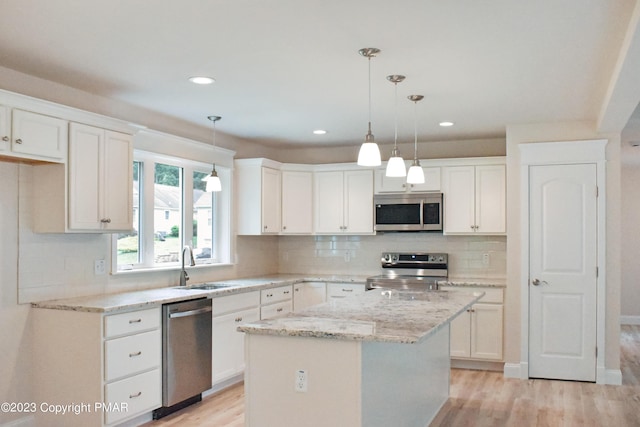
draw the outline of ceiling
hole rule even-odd
[[[259,1],[237,0],[64,0],[3,0],[0,9],[0,66],[188,121],[195,126],[211,126],[205,117],[212,114],[224,117],[216,126],[222,132],[271,145],[348,145],[362,142],[368,119],[368,61],[357,53],[360,48],[377,47],[382,52],[371,60],[372,126],[377,141],[394,141],[394,118],[397,111],[399,141],[413,141],[415,111],[420,141],[504,137],[506,124],[590,120],[598,119],[636,0],[443,1],[429,0],[348,0],[281,0]],[[406,80],[398,85],[398,101],[396,110],[393,84],[384,79],[389,74],[406,74]],[[197,75],[213,76],[217,82],[208,86],[193,85],[187,78]],[[420,93],[426,98],[415,106],[405,96]],[[455,122],[453,128],[437,126],[443,119]],[[312,135],[313,129],[326,129],[327,135]]]

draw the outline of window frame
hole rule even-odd
[[[211,173],[211,164],[191,160],[164,154],[160,154],[141,150],[134,150],[134,161],[139,162],[141,167],[139,203],[139,214],[140,220],[138,233],[139,243],[139,263],[127,265],[130,268],[118,269],[117,250],[117,233],[112,237],[112,274],[118,274],[141,271],[154,271],[170,269],[180,269],[181,261],[156,264],[154,256],[154,206],[155,164],[160,163],[181,168],[182,198],[182,212],[180,237],[181,241],[181,248],[187,245],[191,246],[193,235],[193,217],[194,213],[193,186],[193,172],[199,172],[207,174]],[[212,252],[217,258],[196,259],[196,267],[207,266],[211,267],[227,265],[231,264],[231,184],[232,170],[222,165],[215,165],[222,182],[222,191],[215,194],[215,201],[213,207],[214,228],[212,228]]]

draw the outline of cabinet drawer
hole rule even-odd
[[[269,304],[275,302],[284,301],[292,298],[292,285],[287,285],[289,286],[284,286],[275,288],[265,289],[261,291],[261,304]]]
[[[105,338],[128,334],[137,333],[137,332],[159,328],[161,322],[160,307],[150,309],[105,316],[105,328],[104,332]]]
[[[162,405],[162,390],[160,369],[156,369],[151,371],[105,385],[105,401],[108,406],[110,404],[118,406],[113,406],[110,411],[105,411],[105,424],[111,424],[157,408]]]
[[[105,381],[109,381],[149,369],[159,367],[161,363],[161,335],[160,330],[151,331],[105,341]]]
[[[261,307],[261,319],[268,319],[283,316],[293,311],[293,307],[292,300],[277,303],[264,306]]]
[[[356,294],[360,294],[365,292],[365,284],[343,283],[327,283],[327,298],[340,298]]]
[[[255,291],[246,293],[219,297],[214,297],[212,302],[213,306],[213,316],[217,316],[223,314],[240,310],[252,307],[256,307],[260,305],[260,292]]]

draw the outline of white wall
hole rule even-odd
[[[640,164],[637,160],[640,156],[640,147],[624,146],[623,151],[623,159],[621,178],[621,210],[622,214],[621,221],[622,234],[621,245],[621,262],[622,266],[621,281],[621,321],[627,323],[640,324],[640,261],[640,216]],[[631,158],[634,162],[626,161]]]
[[[620,278],[621,274],[620,247],[620,206],[621,202],[620,185],[620,135],[599,135],[595,130],[595,125],[590,122],[570,122],[566,123],[514,125],[507,127],[507,215],[507,280],[508,286],[505,298],[505,362],[516,364],[520,362],[521,322],[527,319],[521,319],[520,256],[521,235],[526,231],[520,229],[520,159],[518,145],[522,143],[598,139],[608,139],[607,152],[607,189],[607,224],[606,231],[607,257],[606,272],[607,276],[606,327],[605,368],[614,370],[620,367],[620,330],[619,326],[620,306]]]
[[[0,402],[28,402],[32,400],[32,384],[29,377],[30,367],[30,356],[32,352],[29,323],[29,305],[17,305],[18,243],[18,165],[13,163],[0,163],[0,182],[2,182],[2,191],[0,191],[0,228],[2,235],[0,241]],[[24,414],[12,414],[0,412],[0,424],[22,417]]]

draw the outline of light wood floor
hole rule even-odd
[[[506,379],[501,372],[494,372],[451,369],[451,396],[430,427],[451,427],[455,426],[492,427],[505,426],[528,427],[584,426],[605,427],[640,427],[640,326],[623,326],[621,334],[621,367],[623,379],[623,386],[606,386],[587,383],[564,381]],[[205,398],[202,402],[163,419],[146,424],[147,427],[177,426],[198,427],[242,427],[244,423],[244,388],[240,383],[216,395]]]

